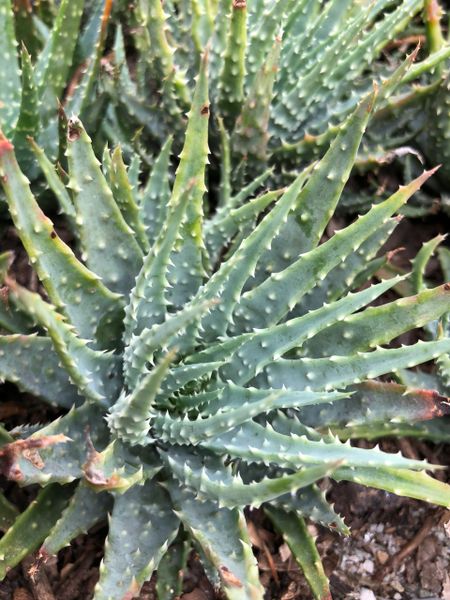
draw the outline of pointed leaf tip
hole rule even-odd
[[[423,173],[413,180],[408,184],[404,187],[415,190],[415,191],[421,188],[424,183],[431,177],[432,177],[437,170],[442,166],[438,165],[431,169],[423,171]]]
[[[421,46],[421,42],[419,40],[415,48],[412,52],[407,58],[408,62],[412,63],[410,64],[414,63],[420,50]]]

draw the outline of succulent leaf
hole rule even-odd
[[[80,403],[81,397],[76,387],[70,383],[67,373],[60,368],[60,358],[54,350],[50,339],[42,336],[13,334],[0,336],[0,378],[17,384],[22,390],[39,397],[51,404],[69,409],[75,404]]]
[[[68,504],[46,538],[40,550],[40,554],[47,555],[56,554],[60,549],[68,545],[72,539],[81,533],[86,533],[88,529],[100,521],[106,518],[108,512],[112,506],[112,498],[107,492],[97,493],[81,482],[77,487]]]
[[[292,553],[306,577],[315,598],[319,600],[329,600],[331,597],[328,581],[318,552],[312,536],[309,532],[303,518],[292,513],[288,513],[276,508],[270,507],[265,509],[270,518],[278,531],[282,534]]]
[[[1,127],[9,134],[12,130],[20,113],[21,91],[21,82],[17,51],[17,43],[14,28],[14,20],[11,0],[1,0],[0,7],[0,25],[2,32],[0,43],[0,53],[1,59],[0,68],[4,83],[1,87],[0,98],[0,119]]]
[[[112,324],[121,310],[120,298],[108,290],[100,281],[98,277],[79,262],[72,251],[59,237],[55,231],[52,222],[43,213],[30,190],[27,180],[21,172],[13,153],[13,146],[4,138],[0,138],[0,169],[5,176],[2,181],[11,214],[22,242],[51,300],[57,307],[62,308],[76,328],[80,336],[90,340],[95,339],[104,347],[107,339],[110,344]]]
[[[176,513],[186,528],[200,545],[212,566],[217,570],[222,581],[225,592],[230,600],[255,600],[263,598],[263,590],[259,581],[257,564],[252,552],[244,516],[241,510],[221,508],[214,502],[208,501],[199,503],[193,494],[186,490],[181,490],[175,481],[167,483],[168,490],[174,504]],[[203,526],[207,523],[208,527]]]
[[[75,194],[75,205],[80,232],[81,243],[88,267],[95,269],[96,274],[100,276],[105,285],[113,292],[128,295],[142,264],[143,255],[131,229],[124,219],[100,168],[91,146],[91,141],[78,119],[72,117],[68,126],[68,154],[71,180],[70,185]]]
[[[200,456],[181,448],[174,447],[167,453],[162,453],[162,459],[169,466],[176,477],[195,492],[200,500],[210,498],[218,502],[219,507],[233,508],[244,505],[257,507],[264,503],[287,493],[296,491],[333,472],[339,464],[335,461],[329,462],[323,465],[303,468],[293,474],[285,474],[272,479],[267,477],[258,482],[245,484],[239,476],[234,476],[229,469],[212,457],[207,457],[202,461]]]
[[[13,567],[29,554],[38,548],[40,544],[54,525],[67,503],[73,491],[73,485],[61,486],[57,484],[52,484],[41,490],[36,498],[23,513],[19,515],[11,527],[7,531],[0,541],[0,579],[4,578],[8,569]]]
[[[155,161],[146,185],[141,193],[141,201],[140,210],[145,227],[147,236],[151,245],[153,244],[161,230],[165,221],[167,207],[171,193],[168,176],[169,170],[170,158],[172,147],[172,140],[170,137],[162,148],[160,153]]]
[[[149,579],[168,547],[175,537],[179,528],[179,521],[172,510],[166,493],[156,482],[149,480],[142,485],[134,486],[124,494],[115,497],[106,547],[105,557],[100,567],[100,579],[95,589],[94,600],[107,600],[126,597],[127,593],[133,595],[138,592],[143,582]]]

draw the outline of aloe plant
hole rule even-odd
[[[82,26],[84,0],[62,0],[57,8],[53,2],[43,2],[34,7],[11,0],[0,0],[0,28],[2,32],[0,43],[0,123],[3,130],[14,142],[18,160],[31,180],[39,172],[37,162],[27,138],[37,139],[53,162],[57,157],[63,160],[64,142],[63,124],[60,119],[59,107],[64,104],[67,111],[85,115],[93,123],[98,112],[93,110],[94,99],[101,105],[96,93],[101,58],[105,47],[107,27],[112,5],[111,0],[100,1]]]
[[[443,166],[439,177],[444,185],[444,193],[447,193],[450,180],[450,170],[449,166],[450,154],[450,107],[450,61],[447,60],[436,69],[433,78],[437,87],[435,92],[429,99],[427,103],[427,118],[425,130],[420,141],[423,149],[429,159],[434,162],[438,157]],[[432,1],[428,0],[425,3],[425,19],[428,41],[428,45],[430,52],[438,51],[445,46],[446,42],[441,27],[442,10],[437,0]]]
[[[449,84],[450,62],[447,58],[422,75],[418,85],[411,89],[403,88],[398,95],[390,98],[387,106],[380,110],[376,120],[379,125],[375,128],[381,141],[389,130],[388,138],[397,130],[397,139],[400,146],[394,154],[381,153],[381,158],[385,160],[399,154],[404,165],[405,179],[412,177],[421,170],[424,164],[442,164],[441,169],[425,191],[418,195],[416,205],[409,213],[413,216],[436,212],[438,207],[449,213],[448,194],[450,179],[449,159],[450,115],[449,111],[450,97]],[[443,10],[438,0],[423,0],[423,37],[427,38],[423,49],[430,57],[444,51],[449,44],[442,25]],[[349,196],[347,205],[364,203],[363,199],[356,201]],[[371,159],[372,165],[378,160],[375,152]],[[368,196],[365,201],[371,201]]]
[[[164,140],[168,131],[182,133],[183,118],[191,97],[193,76],[197,71],[202,49],[209,43],[211,52],[210,89],[213,134],[210,141],[213,154],[228,155],[235,189],[272,165],[279,174],[283,169],[298,172],[298,165],[323,152],[337,131],[338,126],[372,88],[374,81],[380,83],[392,74],[393,68],[378,58],[386,45],[409,26],[423,6],[423,0],[380,0],[375,2],[351,0],[251,1],[232,0],[161,3],[157,0],[135,0],[124,5],[115,45],[115,61],[120,73],[116,85],[111,88],[112,102],[105,125],[113,142],[130,140],[129,128],[139,129],[136,146],[145,134],[151,139]],[[430,85],[414,88],[410,85],[419,75],[432,69],[450,55],[450,47],[445,43],[407,74],[398,74],[399,97],[389,100],[390,89],[379,95],[377,108],[383,137],[374,128],[372,143],[368,136],[359,160],[365,163],[378,160],[399,143],[393,131],[387,130],[383,114],[391,114],[397,105],[403,106],[406,96],[410,105],[430,93]],[[138,56],[137,67],[130,70],[125,54],[123,33],[128,44],[133,43]]]
[[[160,598],[173,598],[180,584],[179,574],[189,546],[196,548],[213,580],[232,599],[264,598],[246,526],[244,508],[263,505],[304,569],[317,598],[327,598],[328,585],[304,523],[305,517],[347,533],[347,528],[315,484],[324,477],[352,481],[445,506],[450,505],[450,488],[427,473],[438,466],[373,449],[354,448],[328,430],[341,406],[345,408],[345,434],[390,422],[410,424],[447,413],[447,397],[403,386],[369,380],[434,359],[450,349],[448,338],[390,348],[385,345],[408,329],[424,326],[450,310],[449,285],[375,307],[368,306],[403,279],[397,278],[360,288],[377,264],[376,253],[399,221],[393,215],[433,173],[426,172],[324,242],[320,242],[350,173],[375,102],[375,91],[366,96],[339,128],[333,142],[320,161],[301,172],[289,187],[248,199],[249,190],[225,198],[215,212],[216,184],[206,185],[209,128],[208,65],[206,54],[202,59],[175,178],[170,184],[170,140],[163,148],[144,187],[137,185],[134,168],[126,169],[119,150],[105,152],[101,167],[80,119],[72,116],[67,127],[68,191],[51,176],[47,183],[71,208],[66,211],[80,245],[82,261],[60,238],[51,220],[43,214],[16,160],[13,143],[3,135],[0,140],[0,165],[3,187],[14,224],[48,298],[23,288],[7,273],[9,255],[2,255],[0,272],[8,292],[8,304],[0,304],[4,335],[0,336],[0,377],[69,412],[51,423],[1,432],[0,462],[3,475],[21,485],[39,484],[43,488],[35,502],[16,519],[0,541],[0,576],[37,547],[45,558],[110,514],[109,529],[95,600],[131,598],[158,567]]]

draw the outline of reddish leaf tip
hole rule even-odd
[[[14,148],[13,144],[0,132],[0,159],[5,153],[9,152],[13,152]]]

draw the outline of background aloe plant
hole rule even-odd
[[[421,73],[420,83],[409,89],[399,88],[399,93],[390,98],[388,105],[379,112],[375,121],[371,143],[377,140],[381,141],[380,151],[371,153],[366,157],[375,166],[379,157],[382,163],[399,156],[399,164],[403,166],[403,177],[407,180],[421,172],[424,164],[442,164],[438,176],[430,181],[425,191],[419,193],[413,210],[406,211],[411,217],[435,213],[437,209],[443,209],[448,215],[450,180],[448,143],[450,127],[449,102],[449,81],[450,63],[448,57],[425,73]],[[448,47],[448,32],[444,10],[438,0],[425,0],[423,10],[423,26],[415,31],[426,40],[422,48],[431,56]],[[369,205],[372,198],[369,193],[365,197],[353,198],[349,195],[341,206],[350,209]],[[395,139],[398,146],[397,151],[384,153],[383,142],[386,136],[390,139],[390,147]]]
[[[444,414],[448,408],[446,396],[396,384],[368,380],[417,365],[449,351],[450,341],[446,338],[391,348],[384,347],[403,332],[438,319],[450,309],[449,285],[420,291],[418,295],[370,308],[369,304],[400,281],[399,277],[361,288],[379,261],[373,257],[397,224],[395,213],[432,174],[428,171],[326,241],[319,243],[352,169],[364,131],[377,101],[371,92],[337,130],[331,146],[318,163],[303,170],[289,187],[248,198],[245,191],[223,196],[222,205],[209,214],[216,201],[217,187],[206,187],[209,127],[208,61],[203,56],[174,182],[170,184],[170,141],[164,147],[144,188],[136,184],[134,171],[125,167],[119,149],[106,153],[101,167],[79,118],[70,118],[67,130],[68,190],[49,176],[48,184],[71,208],[66,211],[82,250],[83,263],[60,238],[50,219],[43,214],[15,158],[14,145],[3,135],[0,141],[2,183],[12,219],[49,300],[22,287],[7,274],[8,255],[3,255],[1,271],[9,294],[1,326],[9,332],[0,337],[0,376],[69,412],[50,424],[2,431],[1,462],[3,475],[21,485],[39,484],[43,488],[34,503],[16,519],[0,541],[1,574],[39,546],[43,557],[55,552],[110,513],[109,532],[95,595],[97,599],[132,597],[159,566],[158,592],[161,598],[172,598],[179,589],[179,574],[189,544],[196,548],[213,580],[232,598],[263,598],[243,512],[245,507],[262,506],[286,539],[319,599],[328,596],[328,584],[303,518],[309,518],[347,533],[347,528],[314,483],[324,477],[353,481],[446,506],[450,505],[450,488],[425,472],[436,466],[380,451],[352,447],[331,432],[334,426],[344,439],[372,428],[382,435],[398,424],[408,424]]]
[[[38,162],[46,169],[42,153],[35,156],[26,138],[31,137],[37,140],[53,163],[58,158],[63,161],[65,142],[64,125],[59,108],[63,103],[69,113],[73,111],[86,117],[89,125],[95,128],[102,113],[105,98],[99,86],[100,64],[105,47],[107,27],[112,5],[110,0],[96,4],[83,19],[84,0],[53,2],[41,2],[34,8],[31,3],[2,0],[0,4],[1,49],[0,74],[2,83],[0,93],[0,121],[3,131],[13,139],[18,160],[30,179],[34,180],[39,173]]]
[[[152,139],[164,140],[168,131],[182,132],[183,117],[192,92],[191,82],[199,63],[201,49],[210,41],[211,50],[210,87],[213,133],[210,139],[213,153],[230,157],[236,186],[271,164],[279,172],[288,169],[298,173],[298,165],[324,150],[336,132],[336,127],[355,107],[376,81],[380,82],[390,76],[398,58],[394,55],[390,64],[377,60],[388,42],[408,27],[423,7],[423,0],[362,2],[352,0],[323,2],[314,0],[267,2],[261,0],[248,3],[238,1],[206,2],[168,2],[162,7],[160,2],[137,0],[123,8],[122,23],[126,41],[133,44],[139,57],[135,77],[129,72],[121,31],[116,32],[115,59],[120,73],[107,120],[113,141],[124,141],[131,127],[140,128]],[[400,143],[394,128],[388,127],[383,116],[405,103],[415,105],[431,91],[429,86],[412,89],[410,83],[448,57],[450,49],[445,43],[407,74],[399,74],[397,82],[399,97],[393,101],[388,99],[392,89],[380,94],[377,108],[382,125],[373,130],[373,140],[368,136],[360,158],[363,162],[379,160]]]

